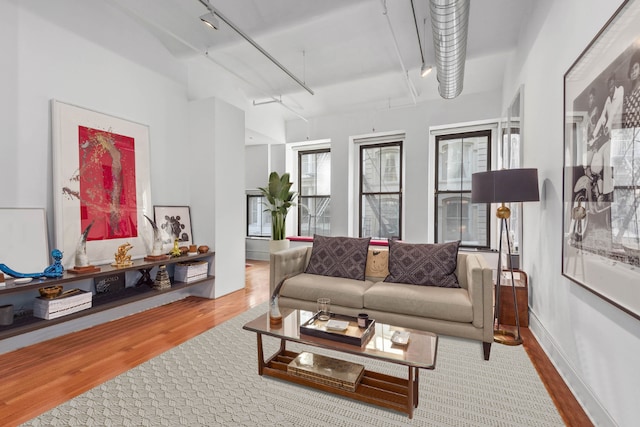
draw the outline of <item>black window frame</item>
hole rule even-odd
[[[469,203],[468,211],[471,211],[471,189],[467,190],[439,190],[440,164],[440,143],[447,140],[486,137],[487,141],[487,166],[486,171],[491,170],[491,164],[492,130],[488,129],[475,131],[438,135],[435,139],[435,166],[434,171],[435,175],[434,186],[434,242],[439,244],[439,229],[440,221],[446,221],[446,218],[438,218],[439,205],[438,202],[439,196],[449,194],[453,196],[460,195],[461,207],[462,209],[462,203]],[[461,242],[460,247],[472,249],[490,249],[491,245],[491,221],[490,204],[486,204],[486,245],[475,245],[465,244],[462,238],[462,230],[460,236]],[[461,169],[460,179],[461,183],[465,175]],[[464,152],[462,158],[462,167],[464,170]]]
[[[302,198],[311,199],[329,199],[329,204],[331,200],[331,192],[327,195],[321,195],[317,194],[313,195],[303,195],[302,192],[302,175],[303,171],[302,164],[302,159],[304,155],[316,154],[328,152],[331,156],[331,148],[320,148],[318,149],[306,150],[302,150],[298,151],[298,179],[299,187],[297,207],[298,220],[297,223],[297,236],[303,236],[301,232],[302,224],[302,205],[301,200]]]
[[[358,199],[358,204],[359,208],[358,213],[358,233],[359,237],[363,237],[363,205],[362,201],[364,196],[369,195],[381,195],[379,196],[389,195],[398,196],[398,229],[396,235],[391,237],[401,239],[403,228],[402,216],[403,210],[403,188],[404,184],[403,165],[403,140],[397,140],[380,143],[372,143],[370,144],[364,143],[359,146],[358,169],[359,176]],[[376,148],[395,147],[399,147],[399,172],[398,170],[399,182],[398,191],[394,192],[364,192],[363,187],[364,183],[362,166],[363,162],[363,151],[367,149]],[[381,175],[384,175],[383,167],[381,167]],[[375,237],[382,239],[382,237]]]
[[[254,234],[250,234],[250,230],[249,226],[250,222],[250,200],[253,198],[261,199],[265,199],[263,195],[257,194],[246,194],[246,233],[247,237],[261,237],[259,238],[269,237],[269,239],[272,235],[271,228],[269,228],[269,232],[266,234],[260,234],[258,235]],[[261,220],[261,229],[264,229],[264,224]],[[264,204],[260,200],[258,203],[259,205]],[[259,210],[261,213],[264,209]]]

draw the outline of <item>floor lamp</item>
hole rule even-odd
[[[537,169],[506,169],[476,173],[472,175],[472,186],[471,203],[501,203],[497,210],[496,215],[500,220],[500,230],[496,292],[496,298],[494,316],[494,342],[510,345],[518,345],[522,343],[513,269],[511,259],[511,249],[507,221],[511,213],[509,208],[504,203],[516,202],[539,201],[539,194]],[[506,233],[509,269],[511,276],[511,284],[513,292],[513,299],[515,310],[516,330],[515,334],[500,328],[499,318],[502,265],[501,261],[503,234]]]

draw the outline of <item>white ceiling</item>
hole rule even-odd
[[[254,40],[313,91],[313,96],[224,23],[215,31],[200,23],[199,16],[209,12],[199,0],[113,0],[152,33],[177,58],[187,60],[196,57],[206,57],[244,81],[242,91],[250,102],[262,103],[274,99],[282,100],[283,106],[279,106],[289,118],[302,117],[306,118],[338,112],[408,105],[439,97],[435,72],[423,79],[418,76],[422,61],[418,41],[419,32],[426,63],[433,63],[434,59],[427,0],[413,0],[419,30],[417,32],[410,0],[210,0],[210,4]],[[473,0],[471,4],[464,89],[463,93],[483,90],[501,82],[506,54],[515,48],[521,26],[531,8],[530,0]],[[416,88],[413,96],[410,87]]]

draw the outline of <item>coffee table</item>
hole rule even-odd
[[[278,327],[271,327],[268,312],[245,324],[243,329],[257,333],[258,373],[314,388],[408,414],[412,418],[414,408],[418,406],[419,369],[435,369],[438,339],[436,334],[428,332],[394,326],[376,322],[375,332],[365,345],[358,346],[329,339],[300,334],[300,325],[314,316],[313,312],[295,309],[281,308],[282,324]],[[348,390],[290,374],[287,370],[288,364],[300,354],[287,350],[285,345],[289,341],[379,360],[386,362],[408,366],[407,379],[365,370],[362,378],[355,391]],[[265,361],[262,340],[263,335],[271,336],[281,340],[279,350]],[[394,345],[391,341],[391,336],[396,329],[411,332],[409,344],[405,346]]]

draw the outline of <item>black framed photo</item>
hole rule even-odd
[[[187,246],[191,245],[193,241],[192,230],[189,206],[154,206],[154,220],[161,234],[163,243],[163,250],[165,253],[171,250],[174,245],[174,241],[178,240],[178,246]]]
[[[616,12],[568,70],[564,77],[564,130],[563,221],[562,274],[636,318],[640,317],[640,246],[640,28],[637,23],[640,18],[640,0],[627,0]]]

